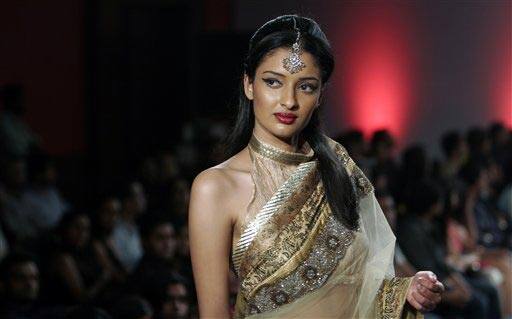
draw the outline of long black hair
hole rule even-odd
[[[334,60],[328,40],[316,22],[311,19],[294,15],[285,15],[267,22],[254,33],[249,44],[249,49],[244,61],[243,70],[243,75],[247,75],[252,82],[254,78],[256,70],[264,57],[277,48],[290,47],[296,41],[297,33],[294,28],[295,25],[301,32],[301,45],[303,50],[314,56],[321,71],[322,86],[327,83],[334,68]],[[357,200],[355,187],[346,170],[331,147],[327,138],[323,133],[317,108],[312,115],[309,123],[301,133],[303,139],[307,141],[314,151],[319,163],[319,169],[322,181],[325,188],[328,202],[336,217],[346,226],[352,230],[358,227]],[[242,80],[240,85],[236,121],[233,129],[227,139],[226,146],[226,152],[230,157],[239,152],[247,146],[252,134],[255,121],[252,106],[252,101],[246,97]]]

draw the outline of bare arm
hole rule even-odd
[[[82,277],[78,269],[78,267],[74,259],[69,255],[65,254],[58,257],[56,266],[60,276],[69,289],[70,293],[75,300],[79,302],[84,302],[89,301],[94,298],[109,281],[109,277],[102,276],[96,280],[92,287],[86,288],[83,282]]]
[[[228,213],[226,197],[229,188],[222,173],[217,170],[209,170],[200,174],[195,180],[192,187],[189,211],[189,226],[190,246],[192,262],[201,318],[229,318],[229,257],[232,234],[232,219]]]

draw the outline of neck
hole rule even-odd
[[[253,135],[255,136],[262,142],[269,145],[284,151],[291,152],[298,152],[299,148],[299,136],[298,134],[290,138],[284,139],[276,136],[265,130],[255,126],[253,131]]]

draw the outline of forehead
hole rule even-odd
[[[290,55],[290,48],[277,48],[266,55],[262,60],[255,73],[261,73],[267,71],[271,71],[280,73],[287,77],[293,78],[308,77],[312,76],[316,77],[320,80],[320,69],[317,62],[315,57],[311,54],[309,52],[303,51],[300,57],[306,66],[300,71],[296,73],[292,74],[284,68],[283,61],[286,58]]]

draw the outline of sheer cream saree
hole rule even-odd
[[[249,145],[253,166],[252,174],[255,187],[253,198],[248,208],[247,219],[240,227],[240,238],[234,240],[232,263],[240,281],[235,311],[235,318],[420,318],[421,314],[413,312],[406,304],[406,294],[411,278],[394,278],[393,259],[395,238],[375,198],[372,185],[355,164],[342,146],[332,141],[332,146],[358,189],[360,222],[357,230],[353,231],[346,228],[334,217],[328,205],[313,153],[306,144],[301,153],[289,153],[264,144],[253,137]]]

